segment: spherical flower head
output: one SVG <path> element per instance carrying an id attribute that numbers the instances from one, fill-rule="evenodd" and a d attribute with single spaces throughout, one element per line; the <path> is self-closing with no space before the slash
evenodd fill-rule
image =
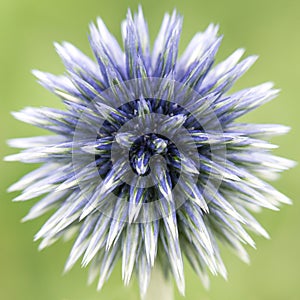
<path id="1" fill-rule="evenodd" d="M 53 135 L 10 140 L 11 146 L 25 149 L 21 153 L 9 156 L 7 160 L 42 164 L 38 168 L 10 187 L 10 191 L 23 191 L 15 200 L 24 201 L 43 196 L 31 209 L 24 220 L 34 219 L 49 211 L 54 212 L 36 235 L 35 240 L 41 239 L 40 249 L 47 247 L 59 239 L 75 235 L 76 239 L 65 267 L 68 271 L 81 257 L 83 266 L 90 266 L 89 282 L 98 277 L 98 289 L 108 279 L 117 261 L 122 259 L 122 276 L 125 284 L 129 283 L 134 270 L 138 279 L 142 297 L 146 292 L 154 264 L 161 266 L 165 274 L 173 276 L 181 293 L 185 290 L 183 256 L 187 259 L 206 287 L 209 281 L 207 273 L 220 274 L 226 278 L 227 273 L 217 244 L 227 244 L 244 262 L 249 260 L 244 244 L 256 246 L 248 231 L 267 237 L 267 233 L 251 214 L 263 208 L 277 210 L 281 203 L 290 203 L 289 199 L 266 182 L 277 178 L 278 173 L 293 166 L 293 161 L 270 154 L 275 146 L 268 141 L 271 136 L 286 133 L 290 128 L 281 125 L 239 123 L 238 118 L 276 97 L 278 92 L 270 82 L 230 94 L 229 89 L 257 59 L 254 55 L 240 61 L 245 50 L 239 49 L 222 62 L 214 66 L 214 60 L 222 39 L 217 35 L 218 27 L 212 24 L 204 31 L 195 35 L 182 55 L 178 58 L 178 46 L 183 18 L 175 12 L 165 15 L 159 32 L 151 51 L 147 26 L 140 7 L 138 13 L 132 17 L 130 10 L 122 26 L 123 48 L 100 20 L 90 26 L 89 41 L 96 60 L 89 58 L 69 43 L 54 44 L 68 72 L 62 76 L 33 71 L 41 84 L 59 97 L 65 106 L 64 110 L 49 108 L 29 108 L 13 113 L 17 119 L 50 131 Z"/>

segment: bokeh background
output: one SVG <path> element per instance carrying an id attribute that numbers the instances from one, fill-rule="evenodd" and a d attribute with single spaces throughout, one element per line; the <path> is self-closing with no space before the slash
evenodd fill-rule
<path id="1" fill-rule="evenodd" d="M 90 54 L 87 38 L 88 23 L 100 15 L 112 32 L 120 39 L 120 24 L 129 8 L 136 10 L 139 2 L 143 4 L 144 14 L 148 20 L 152 41 L 157 32 L 164 13 L 175 8 L 185 17 L 181 43 L 181 51 L 196 31 L 204 30 L 210 22 L 220 23 L 220 33 L 225 35 L 217 60 L 224 58 L 238 47 L 245 47 L 248 54 L 260 54 L 260 59 L 244 77 L 238 81 L 235 89 L 251 86 L 272 79 L 281 90 L 281 96 L 244 118 L 251 122 L 290 124 L 292 132 L 273 141 L 281 146 L 277 153 L 295 160 L 299 160 L 300 146 L 300 120 L 299 116 L 300 104 L 299 90 L 300 72 L 300 0 L 258 0 L 244 1 L 238 0 L 214 1 L 194 0 L 184 1 L 154 0 L 145 1 L 93 0 L 76 1 L 68 0 L 0 0 L 0 119 L 1 171 L 0 184 L 0 300 L 108 300 L 139 300 L 136 280 L 128 288 L 122 287 L 120 265 L 114 271 L 111 278 L 101 292 L 96 292 L 96 286 L 86 286 L 87 270 L 81 270 L 79 263 L 69 274 L 62 275 L 63 267 L 72 243 L 59 242 L 50 248 L 41 252 L 37 252 L 37 245 L 32 240 L 45 218 L 22 224 L 20 220 L 27 212 L 32 203 L 12 203 L 11 199 L 16 195 L 6 193 L 7 187 L 34 167 L 17 163 L 3 163 L 2 157 L 17 151 L 7 148 L 5 141 L 9 138 L 42 134 L 39 130 L 14 120 L 9 112 L 21 109 L 25 106 L 60 106 L 59 100 L 37 84 L 30 72 L 31 69 L 40 69 L 58 74 L 65 71 L 52 45 L 53 41 L 69 41 Z M 224 248 L 223 256 L 229 271 L 229 282 L 217 277 L 212 278 L 210 290 L 206 292 L 188 265 L 186 269 L 187 288 L 185 300 L 254 300 L 300 300 L 300 223 L 299 184 L 300 168 L 295 168 L 284 174 L 274 185 L 293 199 L 295 205 L 283 207 L 280 213 L 265 211 L 257 217 L 273 237 L 269 241 L 256 237 L 258 251 L 250 249 L 251 265 L 246 266 Z M 176 291 L 176 300 L 183 299 Z"/>

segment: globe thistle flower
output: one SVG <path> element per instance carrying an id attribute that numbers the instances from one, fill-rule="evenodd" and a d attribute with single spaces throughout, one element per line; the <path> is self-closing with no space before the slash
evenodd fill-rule
<path id="1" fill-rule="evenodd" d="M 268 141 L 270 137 L 288 132 L 289 128 L 281 125 L 239 123 L 238 118 L 276 97 L 278 93 L 269 82 L 233 93 L 228 91 L 256 60 L 256 55 L 240 60 L 245 50 L 239 49 L 222 62 L 214 66 L 214 60 L 222 39 L 217 33 L 219 27 L 212 24 L 204 31 L 195 35 L 182 55 L 178 58 L 178 47 L 183 18 L 175 12 L 165 15 L 153 48 L 151 50 L 147 26 L 141 8 L 133 17 L 130 12 L 122 25 L 123 49 L 101 20 L 90 26 L 89 40 L 96 61 L 89 58 L 69 43 L 54 44 L 67 70 L 66 75 L 58 76 L 38 71 L 33 72 L 41 84 L 59 97 L 65 106 L 64 110 L 49 108 L 26 108 L 13 114 L 17 119 L 50 131 L 53 135 L 9 140 L 10 146 L 24 149 L 18 154 L 8 156 L 5 160 L 42 164 L 9 188 L 10 191 L 23 191 L 15 200 L 20 201 L 41 197 L 23 220 L 34 219 L 50 211 L 54 212 L 34 238 L 41 241 L 39 248 L 43 249 L 62 238 L 76 235 L 76 239 L 65 267 L 68 271 L 81 257 L 83 266 L 90 266 L 89 279 L 91 283 L 98 275 L 98 289 L 108 279 L 117 261 L 122 259 L 122 275 L 124 283 L 128 284 L 134 271 L 139 281 L 141 296 L 145 295 L 154 264 L 161 266 L 166 276 L 172 275 L 181 293 L 185 290 L 183 256 L 187 259 L 204 284 L 208 285 L 208 273 L 228 276 L 218 248 L 219 243 L 228 245 L 243 261 L 249 261 L 244 244 L 256 247 L 249 230 L 268 238 L 268 234 L 250 213 L 265 208 L 277 210 L 281 203 L 290 203 L 289 199 L 266 182 L 275 179 L 280 172 L 294 166 L 292 161 L 271 154 L 271 150 L 276 147 Z"/>

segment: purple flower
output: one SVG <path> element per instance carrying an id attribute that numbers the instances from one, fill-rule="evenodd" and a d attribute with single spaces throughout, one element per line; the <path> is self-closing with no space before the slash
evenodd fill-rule
<path id="1" fill-rule="evenodd" d="M 178 46 L 183 18 L 175 12 L 165 15 L 159 33 L 151 51 L 147 26 L 140 8 L 138 13 L 132 17 L 130 10 L 122 26 L 123 48 L 109 32 L 101 19 L 90 25 L 89 41 L 96 60 L 92 60 L 69 43 L 54 44 L 68 72 L 63 77 L 37 71 L 33 72 L 41 84 L 59 97 L 65 106 L 64 110 L 49 108 L 27 108 L 13 114 L 17 119 L 52 132 L 53 135 L 10 140 L 10 146 L 25 149 L 18 154 L 8 156 L 6 160 L 42 164 L 37 168 L 10 187 L 10 191 L 22 191 L 15 201 L 23 201 L 41 197 L 23 220 L 31 220 L 49 211 L 54 213 L 36 235 L 35 239 L 41 239 L 40 250 L 61 238 L 77 236 L 65 268 L 69 270 L 81 257 L 83 266 L 90 265 L 89 282 L 99 276 L 98 289 L 108 279 L 118 259 L 122 260 L 123 283 L 128 284 L 134 270 L 139 280 L 142 296 L 146 292 L 154 262 L 162 267 L 166 275 L 172 274 L 182 295 L 185 289 L 183 259 L 184 255 L 204 284 L 208 285 L 208 273 L 219 274 L 226 278 L 227 274 L 217 243 L 227 244 L 242 260 L 248 262 L 248 256 L 243 244 L 256 245 L 247 231 L 251 231 L 268 238 L 268 234 L 250 213 L 265 208 L 277 210 L 281 203 L 290 203 L 289 199 L 266 182 L 277 178 L 278 173 L 293 166 L 292 161 L 271 154 L 271 150 L 276 147 L 268 141 L 270 137 L 288 132 L 289 128 L 281 125 L 239 123 L 238 118 L 277 96 L 272 83 L 266 83 L 234 93 L 228 91 L 256 60 L 254 55 L 240 61 L 245 50 L 239 49 L 221 63 L 214 65 L 214 60 L 222 39 L 217 35 L 218 27 L 212 24 L 203 32 L 196 34 L 180 57 L 178 57 Z"/>

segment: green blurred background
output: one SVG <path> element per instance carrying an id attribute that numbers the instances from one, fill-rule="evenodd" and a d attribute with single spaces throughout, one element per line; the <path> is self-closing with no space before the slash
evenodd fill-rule
<path id="1" fill-rule="evenodd" d="M 300 70 L 300 1 L 292 0 L 273 0 L 182 1 L 150 0 L 142 2 L 145 16 L 148 20 L 152 42 L 165 12 L 176 8 L 185 17 L 180 49 L 182 50 L 196 31 L 201 31 L 211 22 L 220 23 L 220 33 L 225 35 L 217 60 L 224 58 L 238 47 L 245 47 L 248 54 L 259 54 L 260 58 L 253 68 L 236 84 L 235 89 L 251 86 L 271 79 L 282 91 L 280 97 L 249 115 L 246 120 L 253 122 L 289 124 L 293 129 L 287 136 L 276 138 L 275 142 L 281 146 L 277 153 L 298 161 L 300 151 L 299 134 L 300 124 L 299 113 L 300 105 L 299 92 Z M 112 32 L 120 39 L 120 23 L 125 16 L 128 7 L 136 10 L 139 1 L 111 1 L 89 0 L 82 1 L 0 0 L 0 68 L 1 128 L 0 132 L 1 156 L 16 152 L 6 146 L 5 139 L 40 134 L 39 130 L 14 120 L 8 112 L 28 106 L 59 106 L 59 100 L 38 85 L 30 72 L 31 69 L 39 69 L 59 74 L 65 71 L 52 46 L 53 41 L 69 41 L 90 54 L 87 38 L 88 23 L 100 15 Z M 138 290 L 135 280 L 129 288 L 124 288 L 121 282 L 120 265 L 114 271 L 111 278 L 99 294 L 94 284 L 91 288 L 86 285 L 87 272 L 78 265 L 68 274 L 62 275 L 63 266 L 72 244 L 60 242 L 41 252 L 37 252 L 37 244 L 31 240 L 45 219 L 45 217 L 22 225 L 20 221 L 33 203 L 12 203 L 11 199 L 16 195 L 6 193 L 7 187 L 34 167 L 17 163 L 1 163 L 0 200 L 0 299 L 11 300 L 120 300 L 125 299 L 138 300 Z M 186 270 L 187 287 L 186 300 L 241 300 L 265 300 L 300 299 L 300 227 L 299 182 L 300 168 L 295 168 L 285 173 L 274 185 L 294 200 L 294 206 L 284 206 L 280 212 L 265 211 L 257 217 L 273 237 L 268 241 L 261 238 L 256 238 L 258 250 L 249 249 L 252 260 L 250 266 L 245 265 L 224 248 L 223 256 L 229 271 L 229 282 L 217 277 L 212 279 L 210 291 L 205 291 L 200 282 L 187 265 Z M 176 299 L 181 299 L 176 291 Z"/>

